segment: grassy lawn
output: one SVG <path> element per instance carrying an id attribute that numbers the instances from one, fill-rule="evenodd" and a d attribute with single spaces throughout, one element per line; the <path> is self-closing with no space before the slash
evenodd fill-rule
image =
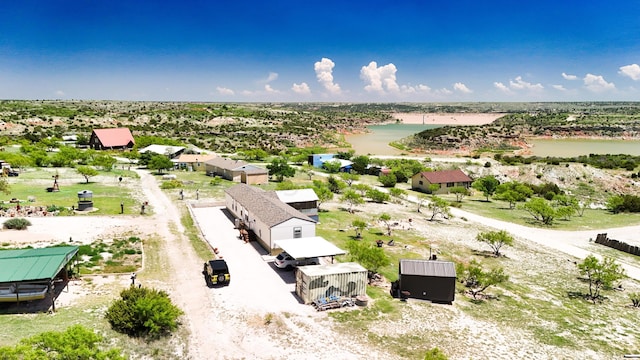
<path id="1" fill-rule="evenodd" d="M 125 170 L 123 171 L 101 172 L 96 181 L 91 178 L 88 185 L 80 175 L 75 174 L 73 179 L 78 181 L 59 180 L 59 191 L 49 193 L 45 188 L 53 186 L 52 174 L 56 173 L 50 169 L 37 169 L 22 173 L 19 177 L 10 180 L 10 195 L 2 195 L 6 207 L 12 207 L 16 205 L 7 203 L 10 199 L 15 198 L 20 200 L 22 206 L 30 205 L 47 207 L 52 205 L 66 208 L 77 207 L 78 201 L 78 192 L 86 190 L 92 191 L 94 206 L 98 210 L 91 213 L 95 215 L 111 215 L 120 214 L 120 204 L 123 203 L 125 207 L 125 213 L 135 213 L 139 211 L 139 203 L 133 198 L 131 189 L 115 180 L 118 176 L 137 178 L 137 174 Z M 70 213 L 62 211 L 60 215 L 67 215 Z M 27 202 L 30 197 L 36 200 L 32 202 Z M 70 173 L 72 169 L 60 169 Z M 113 180 L 103 180 L 113 177 Z"/>
<path id="2" fill-rule="evenodd" d="M 212 199 L 224 200 L 224 190 L 238 183 L 233 182 L 219 178 L 207 176 L 204 172 L 190 171 L 172 171 L 164 174 L 176 175 L 176 180 L 182 184 L 178 187 L 170 188 L 163 187 L 163 183 L 169 183 L 169 179 L 164 181 L 161 174 L 153 174 L 163 190 L 172 200 L 180 200 L 180 190 L 182 189 L 185 200 L 205 199 Z"/>

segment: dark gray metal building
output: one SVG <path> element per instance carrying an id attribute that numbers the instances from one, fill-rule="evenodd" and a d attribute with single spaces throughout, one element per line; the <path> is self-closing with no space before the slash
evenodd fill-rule
<path id="1" fill-rule="evenodd" d="M 450 303 L 454 301 L 455 294 L 456 278 L 455 264 L 453 262 L 432 260 L 401 259 L 399 263 L 399 279 L 397 285 L 397 291 L 405 297 L 427 300 L 434 302 L 445 303 Z"/>

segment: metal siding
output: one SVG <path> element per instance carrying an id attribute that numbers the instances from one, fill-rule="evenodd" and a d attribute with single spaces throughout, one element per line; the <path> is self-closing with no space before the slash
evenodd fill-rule
<path id="1" fill-rule="evenodd" d="M 455 266 L 452 262 L 433 260 L 418 260 L 400 259 L 400 274 L 445 277 L 456 277 Z"/>
<path id="2" fill-rule="evenodd" d="M 306 305 L 317 299 L 334 294 L 348 297 L 366 294 L 367 276 L 367 270 L 357 264 L 351 263 L 342 263 L 338 264 L 298 267 L 296 274 L 296 293 Z"/>
<path id="3" fill-rule="evenodd" d="M 455 278 L 428 276 L 412 275 L 401 275 L 400 280 L 400 291 L 407 291 L 410 293 L 409 297 L 412 298 L 438 302 L 453 302 L 455 297 L 455 287 L 456 283 Z"/>

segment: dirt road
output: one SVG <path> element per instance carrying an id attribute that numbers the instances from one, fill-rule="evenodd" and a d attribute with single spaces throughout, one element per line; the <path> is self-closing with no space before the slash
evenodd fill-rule
<path id="1" fill-rule="evenodd" d="M 300 304 L 292 293 L 293 289 L 292 273 L 279 274 L 270 263 L 271 259 L 252 246 L 237 239 L 231 221 L 223 215 L 220 208 L 194 208 L 193 213 L 207 240 L 221 249 L 221 253 L 229 263 L 232 280 L 228 287 L 210 289 L 205 284 L 202 273 L 202 262 L 195 253 L 184 232 L 176 206 L 160 189 L 153 176 L 143 170 L 137 170 L 145 197 L 153 209 L 154 224 L 163 242 L 164 252 L 168 260 L 168 270 L 173 280 L 171 294 L 177 305 L 185 312 L 184 325 L 188 326 L 191 335 L 187 350 L 189 359 L 277 359 L 284 358 L 307 359 L 396 359 L 393 355 L 365 347 L 353 338 L 342 336 L 331 330 L 331 320 L 326 313 L 317 313 L 309 306 Z"/>

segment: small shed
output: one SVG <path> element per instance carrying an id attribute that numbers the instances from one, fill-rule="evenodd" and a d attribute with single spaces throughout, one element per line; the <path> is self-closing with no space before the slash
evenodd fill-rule
<path id="1" fill-rule="evenodd" d="M 297 267 L 296 275 L 296 293 L 306 305 L 322 297 L 328 297 L 332 295 L 347 297 L 353 297 L 366 294 L 367 276 L 367 269 L 356 263 L 351 262 L 349 263 L 340 263 L 324 265 L 314 265 Z"/>
<path id="2" fill-rule="evenodd" d="M 407 297 L 441 303 L 451 303 L 455 300 L 456 272 L 454 263 L 447 261 L 416 259 L 401 259 L 399 263 L 399 270 L 398 291 Z"/>

